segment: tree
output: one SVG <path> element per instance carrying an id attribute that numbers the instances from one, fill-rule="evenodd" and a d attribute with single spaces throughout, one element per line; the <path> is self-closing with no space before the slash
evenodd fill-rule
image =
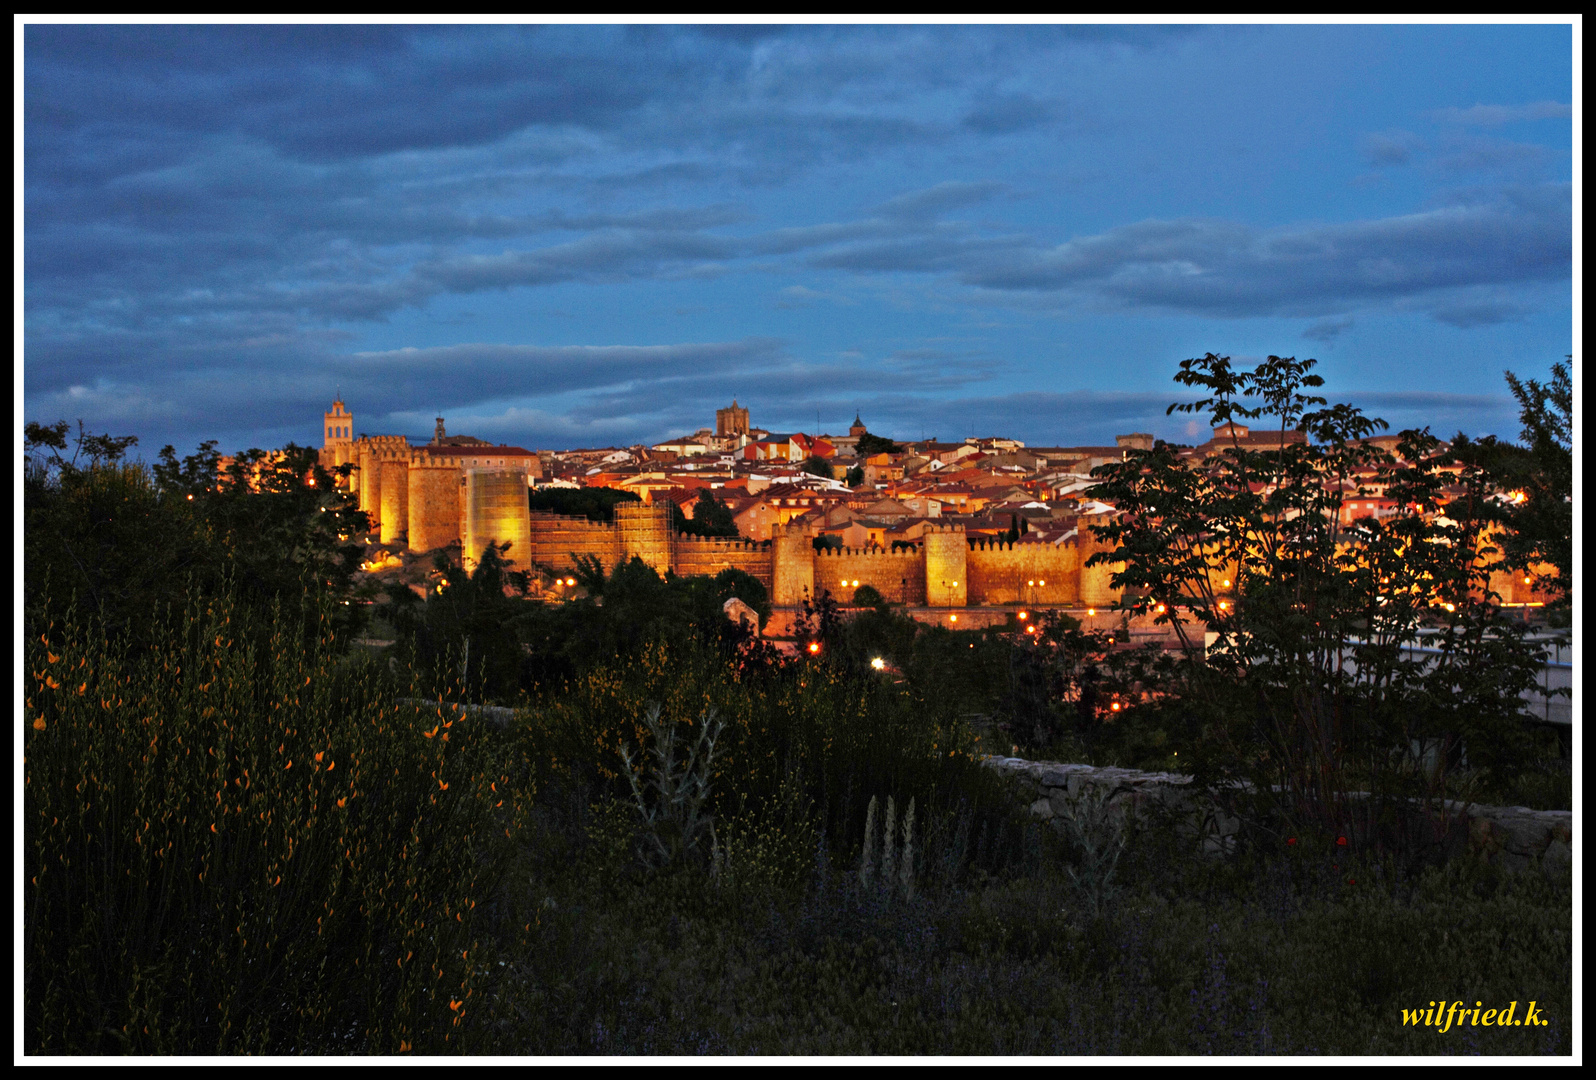
<path id="1" fill-rule="evenodd" d="M 1533 685 L 1539 660 L 1517 624 L 1503 616 L 1487 586 L 1491 547 L 1490 478 L 1479 467 L 1453 465 L 1429 431 L 1404 431 L 1395 455 L 1367 441 L 1385 423 L 1308 392 L 1323 385 L 1313 362 L 1272 356 L 1249 372 L 1212 353 L 1183 363 L 1175 381 L 1206 393 L 1202 400 L 1172 405 L 1169 410 L 1207 415 L 1216 428 L 1233 421 L 1271 423 L 1275 436 L 1267 445 L 1243 443 L 1232 426 L 1228 444 L 1201 461 L 1162 441 L 1094 471 L 1099 483 L 1088 494 L 1118 507 L 1118 515 L 1093 531 L 1113 549 L 1093 556 L 1088 565 L 1121 564 L 1112 577 L 1134 607 L 1173 627 L 1187 657 L 1179 693 L 1202 727 L 1201 750 L 1192 755 L 1201 780 L 1220 785 L 1244 780 L 1278 818 L 1373 840 L 1390 821 L 1395 799 L 1458 793 L 1447 772 L 1466 744 L 1470 764 L 1507 775 L 1524 746 L 1520 695 Z M 1400 507 L 1392 517 L 1342 523 L 1344 501 L 1381 490 Z M 1411 652 L 1422 627 L 1430 653 Z"/>
<path id="2" fill-rule="evenodd" d="M 353 630 L 363 617 L 360 606 L 350 602 L 359 549 L 349 539 L 363 530 L 352 497 L 336 490 L 333 475 L 320 467 L 316 450 L 292 446 L 276 452 L 246 451 L 225 471 L 211 441 L 180 461 L 172 447 L 164 447 L 155 465 L 124 460 L 137 437 L 87 434 L 80 422 L 74 453 L 66 456 L 68 424 L 25 426 L 25 593 L 29 621 L 62 617 L 71 604 L 104 620 L 112 635 L 140 638 L 158 607 L 184 601 L 194 589 L 205 595 L 230 590 L 236 599 L 263 610 L 276 602 L 296 602 L 308 588 L 318 590 L 339 609 L 344 631 Z"/>
<path id="3" fill-rule="evenodd" d="M 1504 375 L 1521 409 L 1523 448 L 1498 478 L 1506 490 L 1514 493 L 1514 501 L 1507 504 L 1507 523 L 1511 531 L 1504 541 L 1504 560 L 1510 568 L 1532 573 L 1536 586 L 1559 595 L 1563 606 L 1571 604 L 1573 584 L 1572 569 L 1572 391 L 1570 366 L 1557 362 L 1546 386 L 1535 380 L 1520 381 L 1510 370 Z M 1543 572 L 1547 564 L 1555 569 L 1555 575 Z"/>
<path id="4" fill-rule="evenodd" d="M 801 469 L 805 473 L 830 479 L 834 479 L 835 475 L 832 464 L 828 459 L 816 455 L 812 455 L 803 462 Z"/>
<path id="5" fill-rule="evenodd" d="M 855 452 L 858 457 L 863 458 L 883 453 L 893 454 L 901 452 L 902 448 L 892 440 L 866 432 L 858 438 L 855 448 Z"/>
<path id="6" fill-rule="evenodd" d="M 549 487 L 529 491 L 529 509 L 535 512 L 547 512 L 569 516 L 584 516 L 594 521 L 614 521 L 614 506 L 621 502 L 639 502 L 642 498 L 634 492 L 602 487 L 566 488 Z"/>
<path id="7" fill-rule="evenodd" d="M 863 484 L 865 480 L 865 475 L 863 467 L 856 465 L 845 474 L 845 483 L 850 487 L 857 487 Z"/>
<path id="8" fill-rule="evenodd" d="M 733 538 L 741 536 L 730 508 L 718 499 L 707 488 L 700 490 L 694 508 L 693 516 L 689 518 L 681 511 L 680 507 L 673 504 L 673 519 L 678 533 L 707 537 L 726 537 Z"/>

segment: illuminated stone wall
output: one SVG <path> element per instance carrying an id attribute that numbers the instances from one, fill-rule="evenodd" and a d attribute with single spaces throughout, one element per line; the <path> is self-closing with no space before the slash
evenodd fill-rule
<path id="1" fill-rule="evenodd" d="M 409 521 L 408 504 L 409 482 L 409 462 L 407 457 L 399 457 L 390 451 L 383 453 L 380 465 L 381 488 L 380 505 L 380 541 L 386 545 L 398 544 L 407 533 Z"/>
<path id="2" fill-rule="evenodd" d="M 816 589 L 828 590 L 843 605 L 851 604 L 857 590 L 867 585 L 874 586 L 888 603 L 924 604 L 926 600 L 926 581 L 923 552 L 917 549 L 892 552 L 877 548 L 827 548 L 815 554 L 813 576 Z"/>
<path id="3" fill-rule="evenodd" d="M 614 506 L 615 523 L 621 546 L 621 558 L 627 562 L 636 557 L 651 566 L 662 576 L 673 567 L 673 533 L 671 507 L 668 503 L 656 506 L 639 503 L 621 503 Z"/>
<path id="4" fill-rule="evenodd" d="M 967 563 L 968 544 L 964 526 L 930 526 L 921 538 L 924 552 L 926 603 L 934 607 L 966 607 L 968 592 Z"/>
<path id="5" fill-rule="evenodd" d="M 773 525 L 771 543 L 772 567 L 771 600 L 776 606 L 792 606 L 800 604 L 814 592 L 816 555 L 813 546 L 814 530 L 805 526 L 793 524 Z"/>
<path id="6" fill-rule="evenodd" d="M 584 517 L 558 515 L 541 511 L 530 515 L 532 559 L 538 563 L 560 571 L 575 569 L 575 556 L 597 558 L 606 573 L 610 573 L 621 560 L 621 548 L 619 534 L 613 523 L 591 521 Z"/>
<path id="7" fill-rule="evenodd" d="M 1120 599 L 1120 591 L 1109 584 L 1112 575 L 1124 569 L 1124 563 L 1111 563 L 1090 567 L 1086 565 L 1090 557 L 1098 551 L 1112 550 L 1112 546 L 1100 542 L 1083 528 L 1083 536 L 1078 539 L 1077 547 L 1080 570 L 1079 602 L 1090 607 L 1103 608 L 1113 606 Z"/>
<path id="8" fill-rule="evenodd" d="M 533 559 L 526 472 L 516 469 L 473 468 L 466 471 L 466 525 L 462 558 L 467 569 L 474 568 L 487 545 L 510 542 L 511 546 L 504 558 L 512 570 L 530 570 Z"/>
<path id="9" fill-rule="evenodd" d="M 434 459 L 424 453 L 414 453 L 411 459 L 408 472 L 408 547 L 415 552 L 431 551 L 459 541 L 461 537 L 461 505 L 464 488 L 460 468 L 452 461 Z"/>
<path id="10" fill-rule="evenodd" d="M 969 600 L 974 605 L 1052 605 L 1073 603 L 1080 599 L 1080 552 L 1073 540 L 1060 544 L 1015 544 L 994 540 L 977 540 L 970 545 L 966 558 Z"/>
<path id="11" fill-rule="evenodd" d="M 728 538 L 707 538 L 679 535 L 675 538 L 674 571 L 678 576 L 713 576 L 724 570 L 733 568 L 745 571 L 760 581 L 769 590 L 772 584 L 772 553 L 768 545 L 752 541 Z"/>

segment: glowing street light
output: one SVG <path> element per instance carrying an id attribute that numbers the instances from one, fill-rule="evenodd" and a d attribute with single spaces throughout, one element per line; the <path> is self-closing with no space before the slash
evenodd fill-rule
<path id="1" fill-rule="evenodd" d="M 886 663 L 884 659 L 880 657 L 872 658 L 871 664 L 872 668 L 878 671 L 884 670 L 886 666 Z"/>
<path id="2" fill-rule="evenodd" d="M 818 642 L 811 642 L 808 646 L 808 651 L 812 654 L 819 654 L 821 647 Z"/>

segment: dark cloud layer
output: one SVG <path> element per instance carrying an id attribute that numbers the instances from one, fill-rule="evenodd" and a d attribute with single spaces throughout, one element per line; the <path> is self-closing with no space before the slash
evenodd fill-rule
<path id="1" fill-rule="evenodd" d="M 1345 156 L 1391 175 L 1473 186 L 1324 218 L 1311 198 L 1259 215 L 1201 212 L 1182 197 L 1149 202 L 1126 171 L 1103 184 L 1074 147 L 1114 145 L 1114 127 L 1134 124 L 1154 155 L 1179 140 L 1177 111 L 1196 90 L 1156 85 L 1166 67 L 1259 33 L 1194 27 L 850 27 L 138 26 L 28 25 L 23 29 L 25 410 L 30 419 L 72 415 L 184 437 L 291 431 L 341 384 L 358 388 L 371 418 L 479 407 L 483 422 L 552 438 L 668 436 L 730 392 L 751 395 L 794 424 L 827 403 L 878 402 L 884 419 L 949 424 L 962 409 L 994 431 L 1007 422 L 1106 425 L 1129 398 L 1005 394 L 1034 382 L 1030 337 L 993 331 L 970 348 L 922 348 L 924 341 L 981 327 L 1113 316 L 1168 320 L 1312 319 L 1302 336 L 1328 344 L 1365 314 L 1421 319 L 1458 334 L 1529 321 L 1572 268 L 1572 204 L 1563 131 L 1571 106 L 1544 97 L 1463 96 L 1348 130 Z M 582 315 L 556 340 L 542 323 L 508 317 L 547 295 Z M 476 334 L 458 305 L 477 296 L 495 330 Z M 643 307 L 695 319 L 688 334 L 634 314 Z M 1112 93 L 1099 76 L 1116 64 L 1135 72 Z M 993 393 L 963 400 L 977 382 Z"/>

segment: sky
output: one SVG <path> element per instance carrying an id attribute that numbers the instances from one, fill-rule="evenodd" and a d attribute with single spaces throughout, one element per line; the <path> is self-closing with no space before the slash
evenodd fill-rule
<path id="1" fill-rule="evenodd" d="M 657 442 L 707 426 L 734 397 L 767 430 L 844 433 L 857 412 L 872 432 L 902 439 L 1005 435 L 1036 445 L 1098 445 L 1130 430 L 1201 442 L 1207 427 L 1166 407 L 1191 396 L 1171 380 L 1181 360 L 1213 351 L 1250 366 L 1269 354 L 1317 358 L 1327 395 L 1402 427 L 1517 437 L 1520 423 L 1502 372 L 1540 379 L 1573 348 L 1573 29 L 1569 26 L 117 26 L 32 24 L 21 28 L 23 417 L 82 422 L 90 432 L 139 435 L 141 452 L 320 443 L 321 414 L 340 393 L 361 432 L 428 437 L 439 414 L 452 432 L 543 450 Z"/>

